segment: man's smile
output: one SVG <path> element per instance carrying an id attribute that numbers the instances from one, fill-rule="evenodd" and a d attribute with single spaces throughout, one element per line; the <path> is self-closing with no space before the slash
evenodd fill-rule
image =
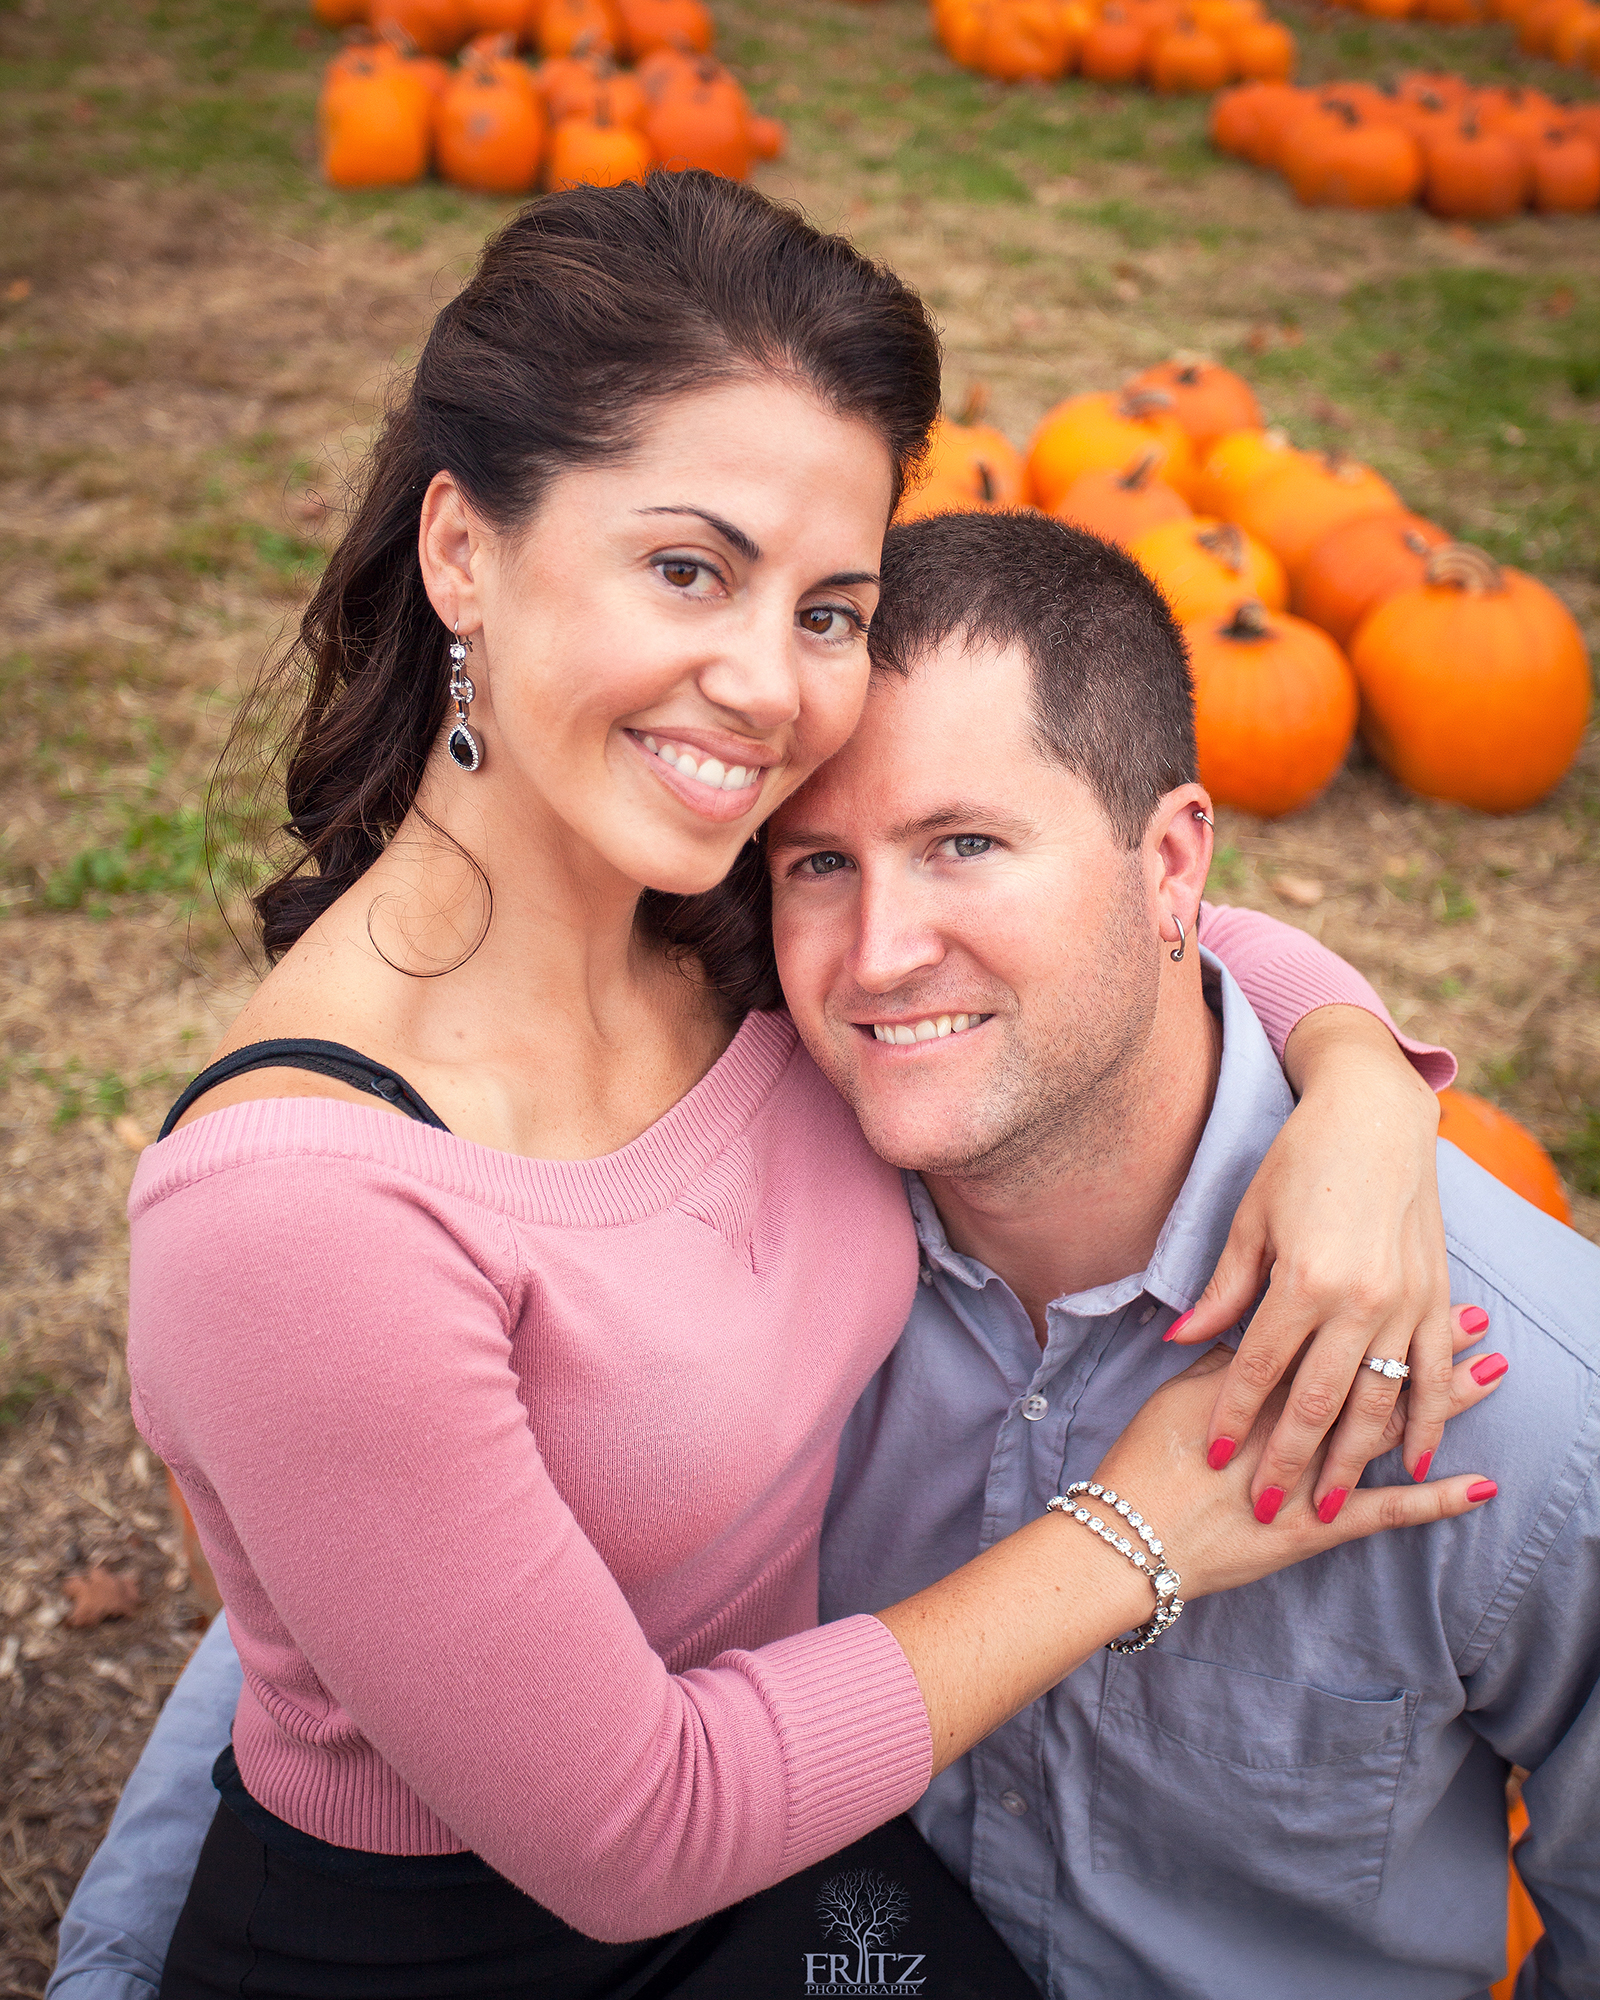
<path id="1" fill-rule="evenodd" d="M 877 1041 L 898 1046 L 910 1046 L 966 1033 L 991 1019 L 992 1015 L 976 1013 L 942 1013 L 893 1021 L 859 1022 L 854 1024 L 863 1034 L 869 1029 Z"/>

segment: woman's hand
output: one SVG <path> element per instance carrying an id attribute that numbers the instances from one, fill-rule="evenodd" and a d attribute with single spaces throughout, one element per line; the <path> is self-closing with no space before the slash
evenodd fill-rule
<path id="1" fill-rule="evenodd" d="M 1167 1336 L 1188 1343 L 1214 1340 L 1240 1322 L 1267 1286 L 1220 1387 L 1205 1439 L 1211 1465 L 1224 1466 L 1298 1353 L 1305 1348 L 1288 1398 L 1252 1479 L 1250 1501 L 1268 1524 L 1284 1496 L 1295 1491 L 1314 1452 L 1329 1439 L 1313 1504 L 1333 1518 L 1370 1459 L 1388 1448 L 1399 1385 L 1365 1367 L 1370 1356 L 1407 1362 L 1412 1370 L 1405 1405 L 1404 1461 L 1416 1480 L 1425 1478 L 1451 1406 L 1451 1356 L 1461 1328 L 1452 1315 L 1435 1154 L 1439 1103 L 1377 1018 L 1354 1006 L 1319 1008 L 1299 1023 L 1286 1046 L 1285 1066 L 1301 1100 L 1279 1134 L 1240 1205 L 1215 1273 L 1197 1305 Z M 1488 1322 L 1479 1314 L 1474 1339 Z"/>
<path id="2" fill-rule="evenodd" d="M 1469 1472 L 1427 1484 L 1354 1490 L 1337 1514 L 1321 1520 L 1312 1503 L 1322 1456 L 1315 1453 L 1301 1480 L 1285 1497 L 1270 1529 L 1242 1505 L 1257 1475 L 1287 1391 L 1275 1390 L 1221 1477 L 1207 1468 L 1205 1449 L 1216 1380 L 1229 1366 L 1230 1350 L 1218 1345 L 1152 1395 L 1105 1457 L 1094 1477 L 1128 1500 L 1163 1540 L 1163 1561 L 1179 1573 L 1184 1600 L 1244 1585 L 1329 1548 L 1391 1528 L 1424 1525 L 1471 1511 L 1494 1497 L 1498 1487 L 1485 1475 Z M 1450 1414 L 1491 1393 L 1493 1384 L 1477 1385 L 1463 1363 Z"/>

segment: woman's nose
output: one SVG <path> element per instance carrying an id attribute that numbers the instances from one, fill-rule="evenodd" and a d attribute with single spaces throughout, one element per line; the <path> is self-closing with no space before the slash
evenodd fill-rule
<path id="1" fill-rule="evenodd" d="M 786 610 L 781 619 L 776 616 L 753 617 L 737 634 L 728 634 L 730 644 L 702 669 L 698 677 L 701 693 L 718 707 L 741 716 L 752 729 L 768 730 L 794 722 L 800 713 L 800 682 L 794 653 L 792 613 Z"/>

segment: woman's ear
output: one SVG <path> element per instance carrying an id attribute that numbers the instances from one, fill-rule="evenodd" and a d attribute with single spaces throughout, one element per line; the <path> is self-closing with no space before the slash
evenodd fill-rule
<path id="1" fill-rule="evenodd" d="M 459 486 L 448 472 L 440 472 L 432 479 L 423 500 L 419 528 L 419 558 L 426 589 L 432 605 L 446 627 L 469 635 L 480 627 L 483 620 L 473 573 L 483 539 L 479 525 Z"/>
<path id="2" fill-rule="evenodd" d="M 1146 837 L 1149 871 L 1160 936 L 1175 947 L 1193 937 L 1213 848 L 1212 807 L 1210 797 L 1199 784 L 1188 784 L 1165 795 L 1154 813 Z"/>

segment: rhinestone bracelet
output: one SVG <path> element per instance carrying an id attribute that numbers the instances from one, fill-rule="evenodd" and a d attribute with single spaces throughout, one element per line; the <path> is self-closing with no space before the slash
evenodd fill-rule
<path id="1" fill-rule="evenodd" d="M 1185 1606 L 1177 1594 L 1182 1582 L 1176 1571 L 1162 1565 L 1163 1544 L 1128 1501 L 1097 1482 L 1078 1480 L 1048 1502 L 1047 1511 L 1057 1511 L 1082 1523 L 1125 1557 L 1151 1582 L 1157 1597 L 1156 1611 L 1147 1623 L 1135 1629 L 1131 1637 L 1110 1640 L 1107 1648 L 1116 1654 L 1134 1654 L 1150 1645 L 1177 1621 Z M 1127 1525 L 1144 1546 L 1140 1548 L 1118 1531 L 1117 1519 L 1109 1523 L 1089 1507 L 1075 1502 L 1081 1494 Z"/>

